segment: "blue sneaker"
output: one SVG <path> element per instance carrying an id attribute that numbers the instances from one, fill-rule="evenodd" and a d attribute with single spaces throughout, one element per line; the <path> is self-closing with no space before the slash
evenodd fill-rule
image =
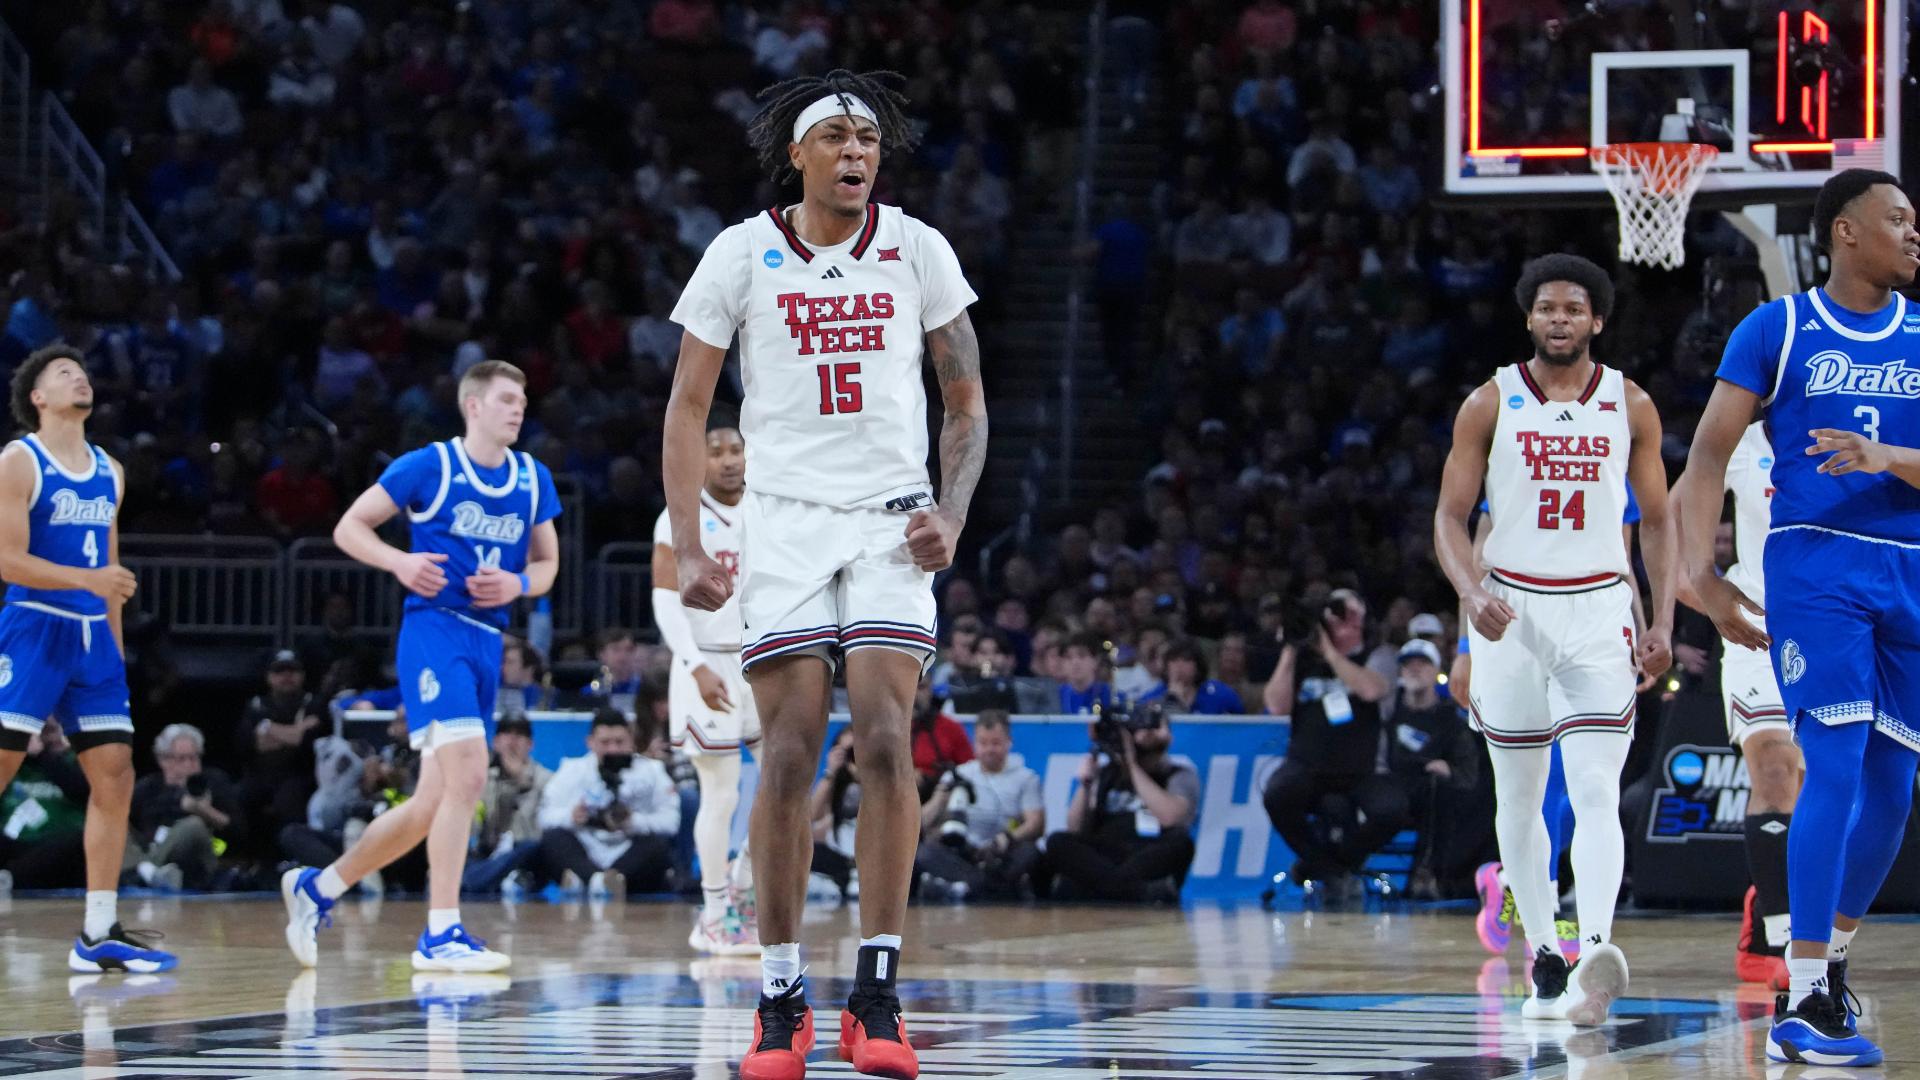
<path id="1" fill-rule="evenodd" d="M 424 930 L 412 954 L 412 965 L 415 971 L 473 973 L 497 972 L 510 966 L 510 956 L 487 949 L 484 941 L 468 934 L 462 925 L 456 924 L 437 936 Z"/>
<path id="2" fill-rule="evenodd" d="M 281 878 L 281 890 L 288 917 L 285 935 L 290 950 L 303 967 L 312 968 L 317 965 L 317 930 L 331 925 L 330 911 L 336 902 L 319 893 L 316 883 L 321 871 L 315 868 L 301 867 L 287 870 Z"/>
<path id="3" fill-rule="evenodd" d="M 1783 994 L 1776 999 L 1775 1020 L 1768 1037 L 1767 1055 L 1770 1061 L 1837 1066 L 1865 1066 L 1881 1064 L 1882 1050 L 1849 1026 L 1848 1010 L 1841 1002 L 1824 992 L 1816 992 L 1804 999 L 1796 1009 L 1786 1009 L 1787 997 Z"/>
<path id="4" fill-rule="evenodd" d="M 91 974 L 110 972 L 149 974 L 170 971 L 179 963 L 174 955 L 151 947 L 151 943 L 161 936 L 155 931 L 125 931 L 117 921 L 104 937 L 98 940 L 90 940 L 83 934 L 77 937 L 68 959 L 70 971 Z"/>

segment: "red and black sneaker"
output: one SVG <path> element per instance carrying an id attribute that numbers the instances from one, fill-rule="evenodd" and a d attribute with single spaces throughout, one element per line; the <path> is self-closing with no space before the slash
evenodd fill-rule
<path id="1" fill-rule="evenodd" d="M 917 1057 L 909 1042 L 898 999 L 892 991 L 855 989 L 841 1018 L 840 1056 L 860 1073 L 899 1080 L 916 1080 L 918 1073 Z"/>
<path id="2" fill-rule="evenodd" d="M 815 1045 L 815 1029 L 812 1011 L 804 999 L 804 983 L 798 983 L 778 998 L 761 997 L 756 1014 L 752 1047 L 740 1064 L 740 1080 L 803 1080 L 806 1074 L 806 1058 Z"/>
<path id="3" fill-rule="evenodd" d="M 1736 973 L 1743 982 L 1761 983 L 1776 991 L 1788 989 L 1790 983 L 1784 957 L 1767 947 L 1757 910 L 1757 888 L 1750 886 L 1744 897 L 1741 929 L 1736 952 Z"/>

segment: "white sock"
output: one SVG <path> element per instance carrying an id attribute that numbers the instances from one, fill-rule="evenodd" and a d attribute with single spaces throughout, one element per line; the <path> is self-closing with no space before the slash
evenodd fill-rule
<path id="1" fill-rule="evenodd" d="M 861 947 L 875 947 L 888 948 L 898 951 L 902 946 L 902 937 L 898 935 L 878 935 L 868 938 L 863 938 L 860 943 Z"/>
<path id="2" fill-rule="evenodd" d="M 773 998 L 787 993 L 795 987 L 799 986 L 798 994 L 804 995 L 803 970 L 800 959 L 800 947 L 797 942 L 763 946 L 763 996 Z"/>
<path id="3" fill-rule="evenodd" d="M 431 935 L 440 935 L 461 922 L 459 909 L 457 907 L 450 909 L 431 909 L 428 913 L 428 930 Z"/>
<path id="4" fill-rule="evenodd" d="M 1495 827 L 1506 883 L 1513 894 L 1518 921 L 1532 951 L 1550 943 L 1552 953 L 1559 950 L 1554 924 L 1554 898 L 1546 874 L 1549 839 L 1541 807 L 1550 763 L 1549 752 L 1543 748 L 1508 750 L 1489 747 L 1496 791 Z"/>
<path id="5" fill-rule="evenodd" d="M 1567 735 L 1562 742 L 1570 801 L 1575 815 L 1575 827 L 1570 844 L 1577 918 L 1583 947 L 1609 942 L 1625 861 L 1625 842 L 1620 820 L 1619 778 L 1630 746 L 1630 739 L 1615 732 L 1583 732 Z"/>
<path id="6" fill-rule="evenodd" d="M 1851 943 L 1857 932 L 1857 928 L 1853 931 L 1843 931 L 1836 928 L 1832 931 L 1827 954 L 1827 962 L 1838 962 L 1847 960 Z"/>
<path id="7" fill-rule="evenodd" d="M 1825 993 L 1829 989 L 1827 960 L 1823 958 L 1805 958 L 1789 955 L 1786 961 L 1790 978 L 1789 1007 L 1796 1008 L 1811 994 L 1817 992 Z"/>
<path id="8" fill-rule="evenodd" d="M 107 935 L 117 921 L 117 892 L 112 890 L 98 891 L 88 890 L 85 895 L 83 933 L 90 940 L 97 942 Z"/>
<path id="9" fill-rule="evenodd" d="M 330 900 L 336 899 L 345 893 L 348 887 L 335 867 L 331 865 L 324 869 L 315 881 L 315 887 L 322 897 Z"/>
<path id="10" fill-rule="evenodd" d="M 150 861 L 143 860 L 137 864 L 136 871 L 139 878 L 144 884 L 151 885 L 157 866 Z"/>
<path id="11" fill-rule="evenodd" d="M 719 887 L 703 886 L 704 903 L 703 908 L 703 917 L 709 921 L 716 921 L 723 918 L 728 908 L 730 896 L 728 888 L 723 884 Z"/>

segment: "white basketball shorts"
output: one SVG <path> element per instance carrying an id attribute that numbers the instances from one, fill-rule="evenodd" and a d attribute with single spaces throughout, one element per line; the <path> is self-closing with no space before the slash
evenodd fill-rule
<path id="1" fill-rule="evenodd" d="M 1494 570 L 1484 586 L 1514 609 L 1516 617 L 1499 641 L 1488 640 L 1475 629 L 1470 632 L 1473 664 L 1469 706 L 1472 718 L 1493 749 L 1545 748 L 1569 734 L 1592 732 L 1632 733 L 1636 707 L 1633 621 L 1629 586 L 1614 574 L 1581 579 L 1549 579 Z"/>
<path id="2" fill-rule="evenodd" d="M 1721 665 L 1721 687 L 1730 744 L 1737 749 L 1755 732 L 1769 730 L 1791 733 L 1791 726 L 1768 650 L 1755 650 L 1723 642 Z M 1742 614 L 1752 624 L 1764 630 L 1764 621 L 1743 610 Z"/>
<path id="3" fill-rule="evenodd" d="M 741 609 L 745 626 L 741 659 L 746 670 L 767 659 L 798 653 L 817 655 L 836 667 L 844 652 L 876 646 L 908 652 L 930 665 L 936 646 L 932 574 L 916 567 L 906 547 L 905 530 L 911 513 L 880 508 L 841 508 L 749 491 L 744 498 L 741 581 Z"/>
<path id="4" fill-rule="evenodd" d="M 738 651 L 715 651 L 702 649 L 700 662 L 721 678 L 732 704 L 731 710 L 710 709 L 701 695 L 692 671 L 677 662 L 672 665 L 668 687 L 671 746 L 691 756 L 714 755 L 737 755 L 743 745 L 751 747 L 760 741 L 761 729 L 751 685 L 744 679 Z"/>

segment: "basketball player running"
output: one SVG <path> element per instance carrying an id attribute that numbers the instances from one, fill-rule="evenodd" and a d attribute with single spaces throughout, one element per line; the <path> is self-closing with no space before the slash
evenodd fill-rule
<path id="1" fill-rule="evenodd" d="M 511 452 L 527 405 L 522 371 L 502 361 L 482 361 L 462 376 L 458 392 L 466 434 L 410 452 L 396 460 L 351 506 L 336 527 L 333 540 L 349 556 L 393 575 L 409 591 L 395 650 L 411 746 L 421 753 L 421 772 L 411 799 L 373 820 L 359 840 L 327 869 L 291 868 L 281 879 L 288 914 L 287 941 L 296 959 L 307 968 L 317 965 L 317 935 L 336 899 L 360 879 L 401 857 L 425 839 L 429 866 L 429 921 L 410 958 L 415 971 L 485 972 L 503 970 L 511 961 L 465 931 L 457 907 L 471 824 L 485 782 L 502 655 L 502 636 L 514 598 L 546 594 L 558 573 L 559 551 L 554 520 L 561 507 L 548 469 L 528 454 Z M 387 545 L 375 531 L 405 509 L 411 528 L 410 552 Z"/>
<path id="2" fill-rule="evenodd" d="M 695 849 L 700 862 L 704 903 L 688 942 L 695 950 L 718 955 L 759 955 L 757 932 L 737 905 L 728 856 L 733 818 L 738 805 L 742 747 L 759 743 L 760 725 L 752 690 L 740 673 L 741 623 L 737 593 L 716 612 L 689 611 L 680 601 L 669 513 L 663 510 L 654 529 L 652 606 L 657 630 L 673 658 L 668 690 L 672 745 L 687 754 L 695 767 L 700 796 L 694 827 Z M 745 443 L 733 426 L 715 426 L 708 429 L 705 485 L 699 497 L 700 539 L 704 552 L 736 580 L 740 561 L 740 503 L 744 493 Z"/>
<path id="3" fill-rule="evenodd" d="M 122 604 L 135 593 L 135 576 L 118 561 L 117 512 L 124 494 L 124 474 L 118 463 L 86 440 L 85 425 L 95 394 L 78 351 L 58 342 L 32 353 L 13 373 L 10 389 L 11 414 L 28 434 L 0 450 L 0 575 L 9 585 L 0 614 L 0 791 L 12 783 L 31 740 L 51 715 L 58 718 L 90 786 L 83 838 L 87 881 L 82 930 L 68 955 L 73 972 L 164 972 L 177 966 L 174 955 L 152 948 L 147 934 L 122 929 L 117 916 L 117 889 L 125 848 L 134 773 L 131 755 L 132 725 L 123 651 Z"/>
<path id="4" fill-rule="evenodd" d="M 1881 1050 L 1859 1033 L 1846 1001 L 1845 966 L 1851 940 L 1898 852 L 1912 800 L 1920 721 L 1920 516 L 1920 380 L 1908 363 L 1920 317 L 1895 290 L 1913 282 L 1920 258 L 1915 209 L 1892 174 L 1849 168 L 1828 179 L 1815 199 L 1814 239 L 1829 254 L 1831 271 L 1824 287 L 1774 300 L 1748 315 L 1729 338 L 1712 397 L 1695 432 L 1687 472 L 1685 521 L 1712 522 L 1729 460 L 1748 426 L 1764 414 L 1774 452 L 1772 520 L 1763 553 L 1768 607 L 1713 573 L 1712 531 L 1703 526 L 1686 534 L 1693 590 L 1729 645 L 1767 649 L 1807 771 L 1787 837 L 1791 940 L 1786 957 L 1790 987 L 1777 1001 L 1768 1058 L 1843 1066 L 1879 1063 Z M 1765 616 L 1764 633 L 1748 616 Z"/>
<path id="5" fill-rule="evenodd" d="M 1613 284 L 1599 267 L 1574 255 L 1548 255 L 1527 264 L 1516 292 L 1537 351 L 1528 362 L 1504 367 L 1468 397 L 1457 419 L 1436 514 L 1436 550 L 1470 617 L 1474 670 L 1468 707 L 1488 742 L 1497 793 L 1496 829 L 1502 858 L 1531 954 L 1534 989 L 1523 1014 L 1599 1025 L 1628 983 L 1627 961 L 1609 939 L 1624 862 L 1624 840 L 1618 815 L 1620 773 L 1629 748 L 1635 712 L 1636 671 L 1654 677 L 1668 668 L 1674 582 L 1659 418 L 1650 397 L 1618 372 L 1593 362 L 1589 349 L 1610 311 Z M 1547 829 L 1540 811 L 1554 742 L 1562 744 L 1568 792 L 1577 819 L 1572 846 L 1581 957 L 1570 969 L 1554 932 L 1554 898 L 1547 878 Z M 1628 559 L 1615 525 L 1623 519 L 1628 475 L 1642 498 L 1641 539 L 1652 587 L 1651 623 L 1636 645 Z M 1484 572 L 1474 555 L 1466 524 L 1483 481 L 1493 516 Z"/>
<path id="6" fill-rule="evenodd" d="M 1721 686 L 1730 745 L 1745 759 L 1751 786 L 1743 835 L 1752 884 L 1744 897 L 1742 927 L 1736 953 L 1736 972 L 1741 980 L 1767 984 L 1780 991 L 1789 987 L 1783 951 L 1790 937 L 1788 897 L 1788 833 L 1805 766 L 1793 736 L 1768 653 L 1729 642 L 1722 647 Z M 1733 497 L 1736 563 L 1727 570 L 1726 579 L 1757 606 L 1765 606 L 1762 557 L 1771 515 L 1773 455 L 1763 422 L 1748 426 L 1727 464 L 1724 488 Z M 1683 517 L 1688 479 L 1683 473 L 1671 495 L 1681 539 L 1684 568 L 1688 525 Z M 1679 577 L 1678 600 L 1701 611 L 1701 601 L 1691 588 L 1692 570 L 1687 567 Z M 1718 519 L 1699 523 L 1711 536 Z M 1763 626 L 1758 618 L 1747 616 L 1757 629 Z"/>
<path id="7" fill-rule="evenodd" d="M 806 804 L 820 757 L 835 666 L 844 662 L 863 794 L 858 825 L 862 936 L 854 989 L 840 1023 L 839 1053 L 861 1073 L 900 1078 L 918 1075 L 894 988 L 919 821 L 908 734 L 917 684 L 935 648 L 932 573 L 950 564 L 987 451 L 987 423 L 976 338 L 966 309 L 976 299 L 946 239 L 925 224 L 869 198 L 884 153 L 910 150 L 914 136 L 889 74 L 834 73 L 778 83 L 749 132 L 762 163 L 777 179 L 798 176 L 804 198 L 730 227 L 709 248 L 671 316 L 685 328 L 665 430 L 663 465 L 681 598 L 689 607 L 717 611 L 731 594 L 730 576 L 699 543 L 702 437 L 712 392 L 729 343 L 739 330 L 745 393 L 741 421 L 748 457 L 742 560 L 743 662 L 763 710 L 762 771 L 748 841 L 758 892 L 763 984 L 752 1045 L 741 1066 L 743 1080 L 802 1078 L 814 1035 L 797 941 L 812 849 Z M 939 499 L 928 482 L 923 357 L 931 361 L 944 399 Z"/>

